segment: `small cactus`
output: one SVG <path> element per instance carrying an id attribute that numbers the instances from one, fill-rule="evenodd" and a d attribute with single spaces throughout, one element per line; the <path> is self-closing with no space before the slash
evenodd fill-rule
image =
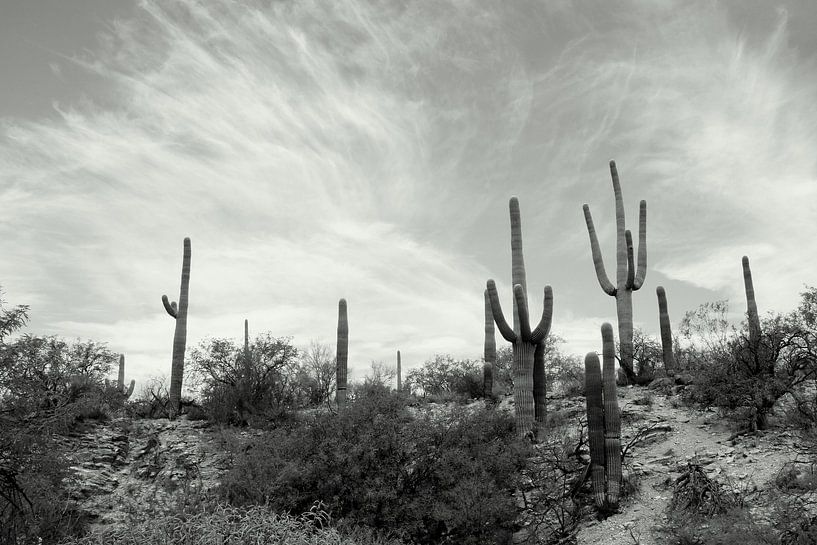
<path id="1" fill-rule="evenodd" d="M 337 387 L 336 399 L 338 407 L 342 407 L 346 405 L 347 383 L 348 343 L 348 332 L 347 303 L 345 299 L 340 299 L 338 306 L 337 344 L 336 361 L 336 389 Z"/>
<path id="2" fill-rule="evenodd" d="M 126 388 L 124 383 L 125 367 L 125 358 L 124 354 L 120 354 L 118 374 L 117 383 L 116 388 L 117 392 L 121 394 L 127 399 L 131 396 L 134 390 L 135 384 L 135 380 L 131 380 L 128 387 Z"/>
<path id="3" fill-rule="evenodd" d="M 668 376 L 673 376 L 675 372 L 675 363 L 673 350 L 671 325 L 668 312 L 666 294 L 665 289 L 661 286 L 657 286 L 656 291 L 659 308 L 659 315 L 660 331 L 662 344 L 664 369 Z"/>
<path id="4" fill-rule="evenodd" d="M 621 457 L 621 436 L 620 415 L 617 399 L 615 360 L 615 348 L 612 327 L 609 323 L 604 323 L 601 328 L 603 344 L 603 370 L 600 370 L 598 355 L 594 352 L 587 353 L 585 360 L 585 378 L 589 444 L 591 457 L 591 475 L 593 486 L 595 504 L 600 510 L 611 511 L 617 509 L 622 478 Z"/>
<path id="5" fill-rule="evenodd" d="M 646 201 L 640 201 L 639 222 L 639 243 L 637 257 L 637 272 L 635 266 L 632 233 L 625 228 L 625 217 L 623 199 L 616 166 L 614 161 L 610 161 L 610 166 L 615 202 L 617 253 L 616 285 L 612 283 L 607 275 L 588 203 L 583 205 L 583 211 L 590 240 L 592 257 L 598 281 L 603 291 L 608 295 L 615 297 L 616 303 L 621 354 L 620 364 L 630 383 L 636 382 L 637 378 L 633 365 L 633 334 L 632 293 L 641 288 L 645 279 L 647 262 L 646 235 Z"/>
<path id="6" fill-rule="evenodd" d="M 486 399 L 490 399 L 493 394 L 493 370 L 496 363 L 496 345 L 494 323 L 491 307 L 490 296 L 487 289 L 484 292 L 485 316 L 484 358 L 483 371 L 483 394 Z"/>
<path id="7" fill-rule="evenodd" d="M 397 371 L 396 375 L 397 387 L 397 392 L 402 392 L 402 380 L 401 359 L 401 355 L 400 350 L 397 350 Z"/>
<path id="8" fill-rule="evenodd" d="M 183 244 L 183 259 L 180 292 L 178 303 L 169 301 L 166 295 L 162 295 L 162 301 L 166 311 L 176 322 L 173 345 L 171 374 L 169 392 L 170 417 L 174 418 L 180 412 L 181 395 L 184 367 L 184 359 L 186 344 L 188 303 L 190 274 L 191 244 L 189 238 L 185 238 Z"/>

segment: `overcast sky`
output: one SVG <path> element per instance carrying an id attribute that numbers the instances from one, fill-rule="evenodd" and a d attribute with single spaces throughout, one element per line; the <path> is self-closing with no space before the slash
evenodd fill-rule
<path id="1" fill-rule="evenodd" d="M 361 378 L 372 360 L 393 361 L 397 348 L 409 368 L 438 353 L 479 358 L 483 340 L 483 288 L 492 277 L 511 308 L 508 197 L 519 195 L 532 313 L 539 315 L 543 285 L 554 286 L 554 331 L 567 339 L 567 351 L 583 354 L 600 346 L 600 323 L 615 320 L 615 301 L 602 292 L 595 278 L 581 204 L 591 205 L 609 275 L 614 275 L 614 212 L 608 160 L 617 160 L 630 228 L 636 228 L 639 199 L 648 200 L 648 274 L 634 300 L 635 325 L 657 332 L 656 285 L 666 286 L 673 325 L 702 302 L 728 298 L 737 321 L 745 311 L 740 256 L 750 256 L 760 311 L 789 311 L 806 284 L 817 285 L 817 5 L 810 1 L 598 2 L 447 0 L 419 2 L 355 0 L 253 1 L 11 0 L 0 5 L 0 281 L 7 304 L 30 304 L 30 333 L 99 339 L 128 356 L 128 379 L 169 373 L 174 323 L 162 308 L 161 294 L 178 299 L 183 237 L 193 239 L 188 347 L 209 336 L 241 338 L 246 317 L 252 334 L 266 329 L 301 346 L 316 338 L 334 345 L 338 298 L 349 300 L 351 378 Z"/>

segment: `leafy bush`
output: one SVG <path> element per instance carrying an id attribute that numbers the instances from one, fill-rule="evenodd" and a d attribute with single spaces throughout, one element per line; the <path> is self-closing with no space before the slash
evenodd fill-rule
<path id="1" fill-rule="evenodd" d="M 685 392 L 687 399 L 698 405 L 718 407 L 748 423 L 751 429 L 761 429 L 767 426 L 767 417 L 779 399 L 787 394 L 796 394 L 801 386 L 813 380 L 817 374 L 817 326 L 808 317 L 809 308 L 803 309 L 811 294 L 807 292 L 803 294 L 804 302 L 798 310 L 785 315 L 770 316 L 762 320 L 760 340 L 755 344 L 750 340 L 746 323 L 740 332 L 728 327 L 725 316 L 728 309 L 725 302 L 703 305 L 696 311 L 687 313 L 682 322 L 681 330 L 688 342 L 686 366 L 696 377 L 694 384 Z"/>
<path id="2" fill-rule="evenodd" d="M 511 493 L 519 470 L 524 466 L 528 447 L 516 439 L 512 418 L 507 415 L 482 408 L 454 408 L 432 414 L 426 411 L 413 416 L 405 406 L 403 397 L 382 388 L 374 388 L 361 394 L 337 415 L 316 415 L 290 430 L 277 430 L 247 444 L 222 482 L 223 495 L 234 505 L 268 504 L 277 511 L 295 514 L 303 512 L 317 500 L 323 501 L 332 516 L 345 518 L 354 523 L 390 532 L 418 543 L 489 543 L 506 538 L 513 529 L 516 509 Z"/>
<path id="3" fill-rule="evenodd" d="M 114 542 L 120 545 L 151 545 L 160 543 L 170 545 L 243 545 L 249 543 L 274 543 L 292 545 L 400 545 L 398 541 L 381 538 L 370 532 L 358 530 L 340 532 L 322 524 L 324 518 L 313 510 L 300 517 L 272 513 L 264 507 L 238 508 L 220 505 L 212 509 L 193 514 L 182 514 L 159 517 L 125 528 L 114 528 L 98 531 L 83 537 L 65 541 L 62 545 L 107 545 Z"/>
<path id="4" fill-rule="evenodd" d="M 455 360 L 452 356 L 437 354 L 433 360 L 428 360 L 419 368 L 414 369 L 407 373 L 404 386 L 407 391 L 420 395 L 424 398 L 428 396 L 450 394 L 448 393 L 463 395 L 469 398 L 479 398 L 483 396 L 483 374 L 481 361 L 473 360 Z"/>

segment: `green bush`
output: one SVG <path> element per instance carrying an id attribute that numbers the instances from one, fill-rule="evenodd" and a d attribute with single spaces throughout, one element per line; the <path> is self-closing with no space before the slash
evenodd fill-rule
<path id="1" fill-rule="evenodd" d="M 525 464 L 528 447 L 516 439 L 512 418 L 506 415 L 482 408 L 458 407 L 413 416 L 405 406 L 405 397 L 374 387 L 370 392 L 361 391 L 355 400 L 337 414 L 315 415 L 298 427 L 270 432 L 263 438 L 247 444 L 222 482 L 223 495 L 234 505 L 268 504 L 276 511 L 297 514 L 306 510 L 316 501 L 324 502 L 332 516 L 391 533 L 417 543 L 499 543 L 512 533 L 516 510 L 512 492 L 517 474 Z"/>

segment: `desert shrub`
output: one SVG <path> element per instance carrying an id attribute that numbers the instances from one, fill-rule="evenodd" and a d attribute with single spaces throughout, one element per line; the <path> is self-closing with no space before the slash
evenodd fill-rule
<path id="1" fill-rule="evenodd" d="M 303 404 L 303 396 L 298 379 L 300 368 L 297 351 L 290 343 L 289 338 L 276 338 L 267 333 L 262 333 L 250 342 L 247 351 L 230 339 L 207 339 L 191 352 L 189 364 L 191 383 L 200 388 L 201 405 L 214 421 L 245 426 L 253 419 L 257 424 L 268 419 L 273 419 Z"/>
<path id="2" fill-rule="evenodd" d="M 481 408 L 451 408 L 433 413 L 421 411 L 414 417 L 405 405 L 405 398 L 382 388 L 373 388 L 366 393 L 359 392 L 354 401 L 337 414 L 317 414 L 290 430 L 275 430 L 247 444 L 222 482 L 222 494 L 234 505 L 269 504 L 275 511 L 296 514 L 305 511 L 317 500 L 323 501 L 333 517 L 346 519 L 355 524 L 388 531 L 417 543 L 489 543 L 506 538 L 512 530 L 516 509 L 511 493 L 518 471 L 524 466 L 527 447 L 516 439 L 512 418 L 502 413 Z"/>
<path id="3" fill-rule="evenodd" d="M 584 395 L 584 372 L 583 359 L 575 355 L 564 354 L 561 349 L 566 340 L 558 335 L 552 333 L 546 338 L 544 354 L 546 387 L 547 395 L 551 396 L 556 392 L 566 396 Z M 497 350 L 497 357 L 493 375 L 495 391 L 503 392 L 507 394 L 513 393 L 513 355 L 511 346 L 505 345 Z"/>
<path id="4" fill-rule="evenodd" d="M 198 513 L 162 516 L 124 528 L 111 528 L 95 532 L 84 537 L 65 541 L 63 545 L 106 545 L 110 543 L 125 545 L 150 545 L 159 543 L 170 545 L 243 545 L 249 543 L 283 543 L 294 545 L 400 545 L 398 541 L 384 538 L 362 530 L 339 531 L 322 523 L 327 520 L 313 510 L 300 517 L 276 514 L 263 507 L 237 508 L 224 505 L 219 505 Z"/>
<path id="5" fill-rule="evenodd" d="M 635 328 L 633 332 L 633 370 L 634 384 L 639 385 L 644 385 L 648 384 L 655 378 L 656 370 L 663 367 L 663 350 L 660 341 L 654 337 L 649 335 L 639 328 Z M 620 354 L 620 344 L 616 342 L 616 355 Z M 630 379 L 627 377 L 625 385 L 630 383 Z"/>
<path id="6" fill-rule="evenodd" d="M 478 398 L 483 396 L 483 378 L 482 363 L 476 360 L 456 360 L 450 355 L 437 354 L 434 358 L 423 363 L 421 367 L 413 369 L 406 374 L 404 384 L 405 390 L 424 397 L 452 393 L 466 396 L 470 398 Z"/>
<path id="7" fill-rule="evenodd" d="M 798 391 L 801 386 L 813 380 L 817 373 L 817 326 L 807 318 L 803 307 L 786 315 L 770 315 L 762 320 L 760 340 L 755 343 L 750 340 L 746 323 L 740 331 L 727 328 L 725 315 L 728 309 L 725 302 L 703 305 L 697 310 L 687 313 L 681 324 L 682 334 L 688 339 L 687 366 L 697 379 L 685 392 L 686 398 L 693 403 L 704 406 L 715 406 L 749 424 L 750 429 L 761 429 L 767 426 L 767 418 L 780 398 Z M 804 301 L 808 300 L 809 292 L 803 294 Z"/>

